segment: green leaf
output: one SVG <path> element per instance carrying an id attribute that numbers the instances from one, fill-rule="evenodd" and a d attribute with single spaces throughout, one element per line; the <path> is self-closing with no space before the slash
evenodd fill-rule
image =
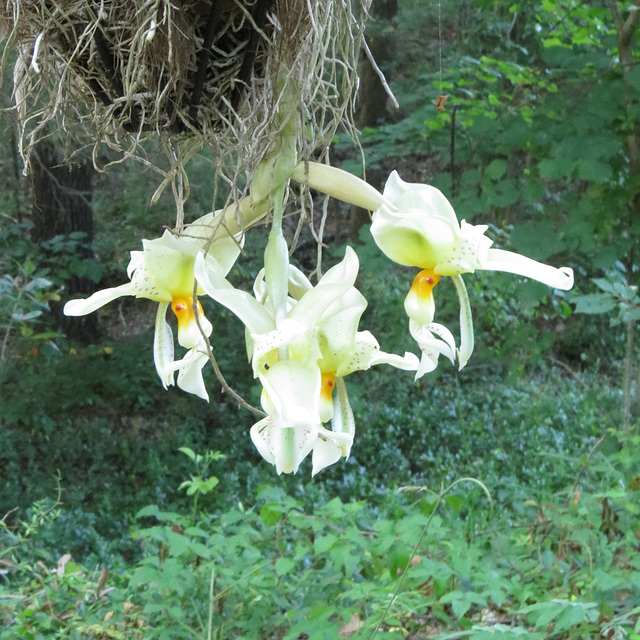
<path id="1" fill-rule="evenodd" d="M 564 610 L 565 604 L 557 601 L 549 601 L 551 602 L 539 603 L 539 608 L 536 615 L 529 618 L 535 626 L 545 628 L 549 623 L 549 622 L 555 618 Z"/>
<path id="2" fill-rule="evenodd" d="M 464 499 L 460 497 L 455 495 L 450 494 L 445 497 L 444 502 L 449 506 L 457 513 L 459 512 L 464 504 Z"/>
<path id="3" fill-rule="evenodd" d="M 275 566 L 275 570 L 277 575 L 283 575 L 289 573 L 293 569 L 295 565 L 294 561 L 287 557 L 283 556 L 276 561 Z"/>
<path id="4" fill-rule="evenodd" d="M 135 519 L 139 518 L 153 516 L 160 520 L 160 510 L 158 505 L 149 505 L 140 509 L 135 515 Z"/>
<path id="5" fill-rule="evenodd" d="M 154 582 L 157 582 L 159 574 L 158 570 L 154 567 L 148 566 L 142 566 L 135 571 L 132 576 L 129 583 L 131 588 L 136 588 L 136 587 Z"/>
<path id="6" fill-rule="evenodd" d="M 572 173 L 574 166 L 574 162 L 565 159 L 558 158 L 554 159 L 550 159 L 540 162 L 538 166 L 539 173 L 541 177 L 556 180 L 568 176 Z"/>
<path id="7" fill-rule="evenodd" d="M 578 296 L 572 300 L 576 305 L 576 313 L 597 314 L 601 314 L 606 313 L 614 309 L 616 305 L 616 299 L 611 294 L 604 293 L 600 294 L 593 294 Z"/>
<path id="8" fill-rule="evenodd" d="M 502 159 L 496 159 L 491 162 L 485 169 L 485 173 L 489 178 L 493 180 L 497 180 L 501 178 L 506 173 L 507 167 L 507 162 Z"/>
<path id="9" fill-rule="evenodd" d="M 196 542 L 192 542 L 190 545 L 191 550 L 196 554 L 201 557 L 208 560 L 212 557 L 212 552 L 208 547 L 201 543 Z"/>
<path id="10" fill-rule="evenodd" d="M 195 461 L 196 455 L 194 451 L 188 447 L 180 447 L 178 450 L 189 457 L 190 459 Z"/>
<path id="11" fill-rule="evenodd" d="M 320 554 L 326 552 L 331 549 L 338 540 L 337 536 L 333 534 L 328 534 L 324 536 L 319 536 L 315 538 L 314 543 L 314 550 L 316 554 Z"/>
<path id="12" fill-rule="evenodd" d="M 272 526 L 276 524 L 280 518 L 282 514 L 281 505 L 278 505 L 278 503 L 266 503 L 261 509 L 260 513 L 260 517 L 264 523 L 268 526 Z"/>
<path id="13" fill-rule="evenodd" d="M 566 606 L 556 622 L 554 629 L 555 634 L 588 620 L 592 621 L 591 611 L 597 615 L 596 604 L 594 603 L 583 603 L 578 602 L 574 603 L 570 603 Z"/>
<path id="14" fill-rule="evenodd" d="M 613 171 L 611 165 L 592 159 L 580 159 L 577 164 L 578 170 L 578 176 L 580 179 L 594 182 L 604 182 L 610 180 L 613 175 Z"/>
<path id="15" fill-rule="evenodd" d="M 537 260 L 545 260 L 550 256 L 560 252 L 564 250 L 565 246 L 561 236 L 557 233 L 552 225 L 546 222 L 527 222 L 513 229 L 510 239 L 514 249 L 519 253 Z"/>

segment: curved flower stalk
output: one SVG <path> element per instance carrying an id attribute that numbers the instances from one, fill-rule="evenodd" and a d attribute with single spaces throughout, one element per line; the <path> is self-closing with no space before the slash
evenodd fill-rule
<path id="1" fill-rule="evenodd" d="M 405 300 L 405 309 L 411 320 L 409 329 L 424 353 L 417 377 L 436 367 L 439 353 L 453 359 L 455 344 L 451 335 L 445 328 L 432 322 L 435 310 L 433 289 L 443 275 L 452 277 L 460 300 L 461 344 L 455 353 L 460 369 L 464 367 L 473 350 L 473 328 L 469 300 L 461 274 L 482 270 L 504 271 L 531 278 L 558 289 L 569 290 L 573 285 L 573 270 L 567 267 L 555 268 L 535 261 L 515 253 L 491 248 L 492 241 L 484 235 L 488 227 L 484 225 L 474 226 L 463 221 L 459 224 L 451 204 L 439 190 L 429 185 L 405 183 L 394 170 L 386 183 L 383 195 L 385 201 L 374 213 L 371 232 L 378 247 L 392 260 L 402 265 L 416 267 L 420 269 Z"/>
<path id="2" fill-rule="evenodd" d="M 79 316 L 88 314 L 122 296 L 132 296 L 149 299 L 159 303 L 156 317 L 154 343 L 154 360 L 157 372 L 165 388 L 174 384 L 174 373 L 178 371 L 177 385 L 182 389 L 208 400 L 202 376 L 202 370 L 208 358 L 204 335 L 209 336 L 213 327 L 206 318 L 199 302 L 194 306 L 194 263 L 196 257 L 209 242 L 209 237 L 175 236 L 166 230 L 162 237 L 152 240 L 143 240 L 143 251 L 132 251 L 127 271 L 130 282 L 117 287 L 101 290 L 86 299 L 71 300 L 63 307 L 66 316 Z M 237 239 L 225 233 L 214 239 L 205 260 L 208 270 L 219 272 L 222 276 L 226 275 L 239 255 L 242 238 Z M 189 351 L 181 360 L 174 360 L 174 343 L 171 329 L 165 318 L 169 305 L 176 316 L 178 323 L 178 343 Z M 194 229 L 203 224 L 199 221 L 194 224 Z"/>
<path id="3" fill-rule="evenodd" d="M 384 363 L 403 369 L 416 370 L 420 364 L 414 353 L 403 356 L 381 352 L 375 337 L 367 331 L 357 331 L 360 318 L 367 305 L 366 301 L 354 286 L 359 264 L 355 252 L 348 247 L 343 261 L 328 271 L 314 287 L 296 267 L 289 266 L 288 292 L 286 316 L 276 323 L 276 311 L 268 293 L 263 271 L 256 278 L 253 295 L 234 288 L 218 272 L 209 270 L 201 255 L 197 258 L 195 268 L 196 277 L 202 289 L 216 301 L 226 306 L 242 320 L 247 329 L 247 345 L 255 376 L 259 378 L 263 386 L 263 406 L 269 416 L 252 427 L 252 438 L 261 455 L 276 466 L 279 472 L 295 472 L 302 459 L 312 451 L 313 474 L 349 455 L 355 431 L 355 423 L 343 378 L 350 373 Z M 323 428 L 322 423 L 331 421 L 331 430 Z"/>

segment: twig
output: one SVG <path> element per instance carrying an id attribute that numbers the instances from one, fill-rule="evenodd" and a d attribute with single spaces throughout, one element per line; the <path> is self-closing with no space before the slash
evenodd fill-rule
<path id="1" fill-rule="evenodd" d="M 400 106 L 384 75 L 384 74 L 376 62 L 365 38 L 363 36 L 362 43 L 363 49 L 368 59 L 379 79 L 386 93 L 391 100 L 393 105 L 398 110 Z"/>
<path id="2" fill-rule="evenodd" d="M 198 329 L 205 342 L 208 357 L 214 370 L 216 377 L 222 386 L 223 393 L 228 393 L 237 401 L 239 406 L 249 411 L 262 418 L 266 417 L 266 413 L 252 406 L 241 396 L 230 387 L 223 375 L 215 357 L 210 342 L 203 329 L 201 324 L 197 301 L 197 281 L 194 285 L 193 301 L 193 307 L 195 314 L 195 318 Z"/>
<path id="3" fill-rule="evenodd" d="M 577 475 L 573 486 L 569 500 L 570 501 L 575 493 L 576 489 L 581 478 L 584 472 L 591 457 L 598 447 L 604 440 L 606 436 L 606 431 L 593 446 L 589 452 L 584 462 L 581 466 Z"/>

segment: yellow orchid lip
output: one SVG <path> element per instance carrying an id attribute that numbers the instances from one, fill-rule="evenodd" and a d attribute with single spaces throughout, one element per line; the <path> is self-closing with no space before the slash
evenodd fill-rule
<path id="1" fill-rule="evenodd" d="M 179 329 L 186 329 L 190 323 L 194 321 L 195 317 L 193 303 L 193 297 L 180 296 L 173 299 L 171 305 L 172 310 L 177 317 Z M 205 314 L 200 303 L 198 300 L 198 312 L 201 316 Z"/>
<path id="2" fill-rule="evenodd" d="M 414 279 L 411 289 L 421 301 L 427 301 L 431 299 L 433 289 L 439 281 L 441 276 L 434 273 L 434 271 L 430 269 L 424 269 L 418 273 Z"/>
<path id="3" fill-rule="evenodd" d="M 432 322 L 435 312 L 435 304 L 433 294 L 433 289 L 440 280 L 441 276 L 437 274 L 431 269 L 424 269 L 417 274 L 409 291 L 405 299 L 404 305 L 407 315 L 419 325 L 425 325 Z"/>
<path id="4" fill-rule="evenodd" d="M 199 301 L 196 302 L 197 307 L 194 306 L 193 296 L 175 296 L 171 303 L 171 307 L 178 321 L 178 342 L 184 347 L 189 349 L 202 347 L 203 343 L 203 338 L 202 333 L 207 336 L 211 335 L 212 328 L 211 323 L 207 320 L 202 307 Z M 200 326 L 199 328 L 195 312 L 196 307 Z"/>
<path id="5" fill-rule="evenodd" d="M 330 402 L 332 401 L 334 386 L 335 388 L 335 374 L 331 373 L 321 373 L 321 398 L 325 401 Z"/>

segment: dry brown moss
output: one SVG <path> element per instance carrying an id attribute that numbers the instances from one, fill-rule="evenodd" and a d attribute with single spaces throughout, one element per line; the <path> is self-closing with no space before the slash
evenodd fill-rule
<path id="1" fill-rule="evenodd" d="M 50 131 L 52 123 L 98 149 L 103 142 L 123 156 L 135 155 L 140 141 L 150 136 L 162 138 L 175 174 L 205 144 L 213 150 L 219 172 L 232 181 L 242 171 L 250 170 L 271 149 L 280 122 L 276 117 L 284 76 L 287 88 L 299 97 L 300 131 L 299 147 L 304 156 L 331 140 L 339 123 L 350 125 L 356 64 L 366 7 L 343 0 L 8 0 L 0 10 L 3 27 L 19 53 L 14 71 L 14 95 L 21 125 L 24 158 L 35 141 Z"/>

